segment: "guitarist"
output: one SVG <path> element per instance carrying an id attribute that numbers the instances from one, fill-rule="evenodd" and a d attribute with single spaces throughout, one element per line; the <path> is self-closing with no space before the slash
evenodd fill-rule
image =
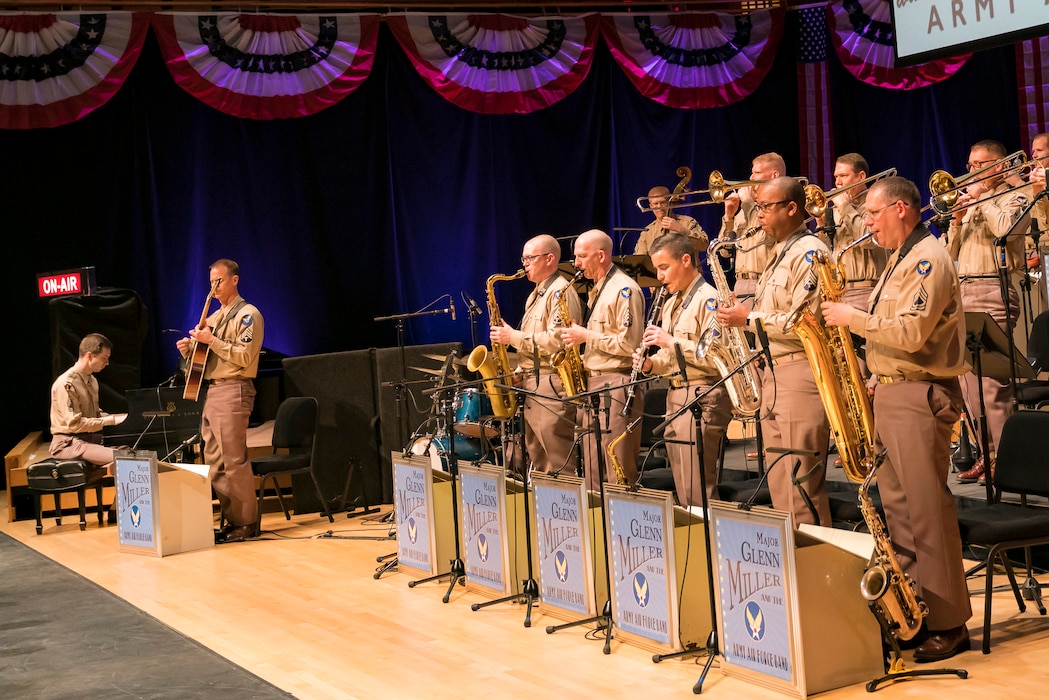
<path id="1" fill-rule="evenodd" d="M 238 292 L 240 266 L 230 259 L 221 259 L 210 265 L 210 282 L 221 307 L 206 318 L 205 322 L 175 344 L 185 358 L 190 355 L 194 343 L 206 345 L 209 350 L 202 378 L 208 389 L 202 413 L 201 435 L 204 442 L 204 458 L 210 469 L 212 483 L 227 523 L 216 535 L 216 543 L 237 542 L 257 535 L 257 506 L 253 475 L 247 451 L 247 428 L 256 393 L 252 379 L 256 376 L 263 342 L 264 320 L 258 309 L 244 300 Z"/>

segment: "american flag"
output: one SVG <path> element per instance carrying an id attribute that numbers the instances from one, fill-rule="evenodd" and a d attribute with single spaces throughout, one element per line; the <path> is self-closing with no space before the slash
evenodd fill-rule
<path id="1" fill-rule="evenodd" d="M 1029 151 L 1034 136 L 1049 130 L 1049 37 L 1044 36 L 1016 43 L 1017 80 L 1019 88 L 1019 106 L 1022 138 L 1025 150 Z"/>
<path id="2" fill-rule="evenodd" d="M 798 9 L 799 33 L 798 66 L 797 71 L 798 85 L 799 132 L 802 173 L 813 182 L 826 188 L 833 184 L 834 149 L 827 67 L 827 59 L 829 47 L 828 18 L 826 7 L 821 5 Z"/>

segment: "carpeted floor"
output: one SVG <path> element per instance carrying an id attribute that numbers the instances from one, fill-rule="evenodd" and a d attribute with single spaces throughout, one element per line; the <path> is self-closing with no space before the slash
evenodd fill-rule
<path id="1" fill-rule="evenodd" d="M 293 697 L 121 600 L 99 586 L 6 536 L 0 533 L 0 698 L 38 699 L 107 698 L 222 698 L 226 700 Z"/>

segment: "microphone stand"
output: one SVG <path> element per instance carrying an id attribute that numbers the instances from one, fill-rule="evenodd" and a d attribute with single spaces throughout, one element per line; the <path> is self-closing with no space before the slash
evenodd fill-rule
<path id="1" fill-rule="evenodd" d="M 497 384 L 497 388 L 514 391 L 518 394 L 517 417 L 520 422 L 521 428 L 517 435 L 517 446 L 520 452 L 523 468 L 522 478 L 527 578 L 522 581 L 521 592 L 493 600 L 480 603 L 473 603 L 471 610 L 476 611 L 489 606 L 504 602 L 515 601 L 527 605 L 524 626 L 528 629 L 531 625 L 531 614 L 535 603 L 540 597 L 539 585 L 534 577 L 533 565 L 531 526 L 531 518 L 529 502 L 529 461 L 524 436 L 524 419 L 526 395 L 531 393 L 526 390 L 506 385 Z M 513 468 L 513 460 L 507 460 L 504 453 L 504 470 Z M 538 375 L 538 365 L 535 373 Z"/>

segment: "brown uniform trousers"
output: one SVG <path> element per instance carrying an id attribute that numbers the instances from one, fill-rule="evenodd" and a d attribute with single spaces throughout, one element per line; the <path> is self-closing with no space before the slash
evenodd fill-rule
<path id="1" fill-rule="evenodd" d="M 525 429 L 525 442 L 528 455 L 535 469 L 547 473 L 562 473 L 574 475 L 576 471 L 577 459 L 574 453 L 574 434 L 577 408 L 573 405 L 554 399 L 529 397 L 525 401 L 524 411 Z M 556 374 L 543 372 L 540 376 L 538 388 L 534 375 L 530 372 L 522 382 L 522 388 L 544 395 L 564 397 L 561 380 Z"/>
<path id="2" fill-rule="evenodd" d="M 606 384 L 610 384 L 611 405 L 608 412 L 608 425 L 606 429 L 604 413 L 601 418 L 600 458 L 604 464 L 604 481 L 612 483 L 617 483 L 617 476 L 608 457 L 607 448 L 611 441 L 625 432 L 630 422 L 642 415 L 644 406 L 644 385 L 637 385 L 631 411 L 626 417 L 621 417 L 620 412 L 626 400 L 626 389 L 621 386 L 629 381 L 629 373 L 590 374 L 587 390 L 592 391 L 604 388 Z M 588 489 L 596 491 L 600 488 L 596 437 L 592 430 L 592 410 L 588 406 L 579 409 L 579 421 L 586 433 L 583 440 L 585 473 Z M 638 474 L 637 459 L 640 450 L 641 430 L 638 426 L 617 445 L 614 452 L 622 468 L 627 485 L 636 483 Z M 604 396 L 600 395 L 599 401 L 604 409 Z"/>
<path id="3" fill-rule="evenodd" d="M 254 525 L 257 518 L 257 504 L 254 480 L 246 446 L 246 436 L 250 415 L 253 408 L 256 391 L 251 379 L 228 379 L 209 384 L 203 410 L 201 432 L 204 443 L 205 462 L 209 465 L 213 488 L 218 498 L 223 513 L 230 524 L 235 526 Z"/>
<path id="4" fill-rule="evenodd" d="M 669 461 L 672 469 L 679 504 L 683 506 L 702 506 L 701 485 L 695 427 L 695 418 L 692 411 L 685 411 L 667 426 L 664 433 Z M 722 386 L 712 391 L 701 400 L 703 428 L 703 465 L 708 499 L 718 499 L 717 480 L 717 468 L 722 441 L 732 414 L 732 406 L 726 389 Z M 667 390 L 666 405 L 666 415 L 672 415 L 695 398 L 697 389 L 703 393 L 709 388 L 700 384 L 686 387 Z"/>

